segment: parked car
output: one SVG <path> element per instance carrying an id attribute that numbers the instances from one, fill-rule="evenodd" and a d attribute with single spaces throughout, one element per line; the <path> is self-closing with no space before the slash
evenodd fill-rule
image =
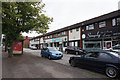
<path id="1" fill-rule="evenodd" d="M 37 47 L 33 46 L 29 47 L 34 50 L 37 50 Z"/>
<path id="2" fill-rule="evenodd" d="M 82 48 L 76 47 L 70 47 L 70 46 L 66 48 L 65 51 L 66 54 L 72 54 L 81 55 L 86 53 L 85 50 L 80 49 Z"/>
<path id="3" fill-rule="evenodd" d="M 83 67 L 88 69 L 88 68 L 93 70 L 97 70 L 100 71 L 105 72 L 105 73 L 108 77 L 113 78 L 119 77 L 120 71 L 120 54 L 119 52 L 111 51 L 107 51 L 104 50 L 100 51 L 91 51 L 84 55 L 77 57 L 79 56 L 75 56 L 71 57 L 70 58 L 69 62 L 71 66 L 75 67 L 76 66 Z"/>
<path id="4" fill-rule="evenodd" d="M 55 47 L 46 47 L 48 48 L 43 48 L 41 51 L 41 56 L 43 57 L 47 57 L 49 59 L 61 59 L 63 56 L 62 52 L 58 51 Z"/>
<path id="5" fill-rule="evenodd" d="M 115 51 L 120 52 L 120 44 L 116 45 L 109 49 Z"/>

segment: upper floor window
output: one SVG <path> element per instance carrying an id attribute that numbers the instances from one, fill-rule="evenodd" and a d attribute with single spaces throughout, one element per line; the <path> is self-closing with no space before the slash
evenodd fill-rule
<path id="1" fill-rule="evenodd" d="M 72 29 L 70 31 L 72 34 Z"/>
<path id="2" fill-rule="evenodd" d="M 116 24 L 116 19 L 114 19 L 116 18 L 112 19 L 112 26 L 115 26 Z"/>
<path id="3" fill-rule="evenodd" d="M 92 24 L 87 26 L 86 25 L 86 30 L 90 30 L 94 29 L 94 25 Z"/>
<path id="4" fill-rule="evenodd" d="M 76 28 L 76 31 L 79 31 L 79 28 Z"/>
<path id="5" fill-rule="evenodd" d="M 58 36 L 60 36 L 60 33 L 58 33 Z"/>
<path id="6" fill-rule="evenodd" d="M 50 36 L 47 37 L 50 38 Z"/>
<path id="7" fill-rule="evenodd" d="M 104 21 L 99 23 L 99 28 L 105 27 L 106 26 L 106 22 Z"/>
<path id="8" fill-rule="evenodd" d="M 117 25 L 120 25 L 120 17 L 118 18 L 117 19 Z"/>
<path id="9" fill-rule="evenodd" d="M 47 36 L 45 36 L 45 39 L 47 39 Z"/>
<path id="10" fill-rule="evenodd" d="M 52 38 L 52 35 L 50 35 L 50 38 Z"/>
<path id="11" fill-rule="evenodd" d="M 66 34 L 65 30 L 63 33 L 62 31 L 62 35 L 66 35 Z"/>
<path id="12" fill-rule="evenodd" d="M 56 34 L 54 34 L 54 37 L 56 37 Z"/>

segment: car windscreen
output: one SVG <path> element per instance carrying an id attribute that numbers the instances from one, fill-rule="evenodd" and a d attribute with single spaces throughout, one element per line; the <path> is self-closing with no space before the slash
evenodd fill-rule
<path id="1" fill-rule="evenodd" d="M 51 47 L 47 49 L 49 49 L 49 51 L 58 51 L 56 48 L 52 47 Z"/>
<path id="2" fill-rule="evenodd" d="M 120 52 L 115 51 L 111 51 L 110 53 L 115 56 L 120 58 Z"/>

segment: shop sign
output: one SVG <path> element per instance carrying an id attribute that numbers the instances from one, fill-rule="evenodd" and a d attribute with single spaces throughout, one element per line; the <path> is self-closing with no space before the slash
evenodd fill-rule
<path id="1" fill-rule="evenodd" d="M 102 38 L 107 37 L 120 36 L 120 28 L 115 28 L 117 29 L 107 30 L 102 31 L 92 32 L 84 35 L 84 36 L 82 34 L 82 37 L 83 39 L 96 38 Z M 85 36 L 85 38 L 84 37 Z"/>
<path id="2" fill-rule="evenodd" d="M 67 36 L 65 37 L 56 38 L 52 39 L 52 42 L 60 42 L 67 41 Z"/>

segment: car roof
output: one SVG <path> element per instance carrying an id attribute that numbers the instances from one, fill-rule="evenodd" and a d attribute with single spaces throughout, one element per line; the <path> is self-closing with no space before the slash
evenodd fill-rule
<path id="1" fill-rule="evenodd" d="M 87 52 L 112 52 L 109 50 L 87 50 Z"/>

